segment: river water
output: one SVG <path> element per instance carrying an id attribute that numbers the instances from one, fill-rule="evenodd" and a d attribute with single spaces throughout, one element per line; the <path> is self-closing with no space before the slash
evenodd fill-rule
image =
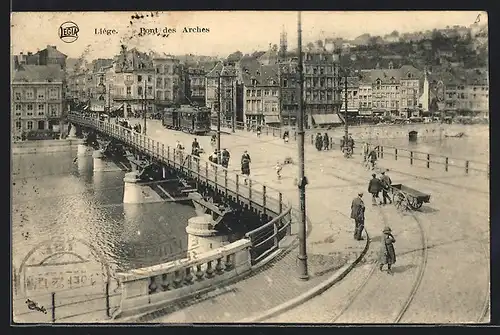
<path id="1" fill-rule="evenodd" d="M 417 138 L 417 142 L 411 142 L 405 139 L 379 139 L 372 142 L 385 146 L 389 146 L 427 153 L 445 156 L 452 158 L 456 158 L 487 163 L 489 162 L 489 129 L 488 125 L 480 125 L 478 126 L 465 126 L 464 131 L 465 135 L 462 137 L 442 137 L 441 139 L 431 137 L 425 138 Z"/>
<path id="2" fill-rule="evenodd" d="M 13 155 L 12 160 L 12 253 L 13 268 L 17 269 L 31 250 L 41 243 L 56 236 L 66 239 L 73 238 L 88 242 L 101 254 L 113 273 L 119 271 L 154 265 L 185 256 L 187 248 L 187 235 L 185 231 L 187 220 L 196 214 L 191 206 L 172 203 L 135 204 L 123 204 L 123 180 L 125 172 L 93 172 L 93 157 L 79 157 L 75 163 L 76 147 L 65 152 Z"/>

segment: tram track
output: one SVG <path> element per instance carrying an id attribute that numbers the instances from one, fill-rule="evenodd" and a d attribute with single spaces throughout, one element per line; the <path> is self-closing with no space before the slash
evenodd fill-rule
<path id="1" fill-rule="evenodd" d="M 421 248 L 419 268 L 414 282 L 410 292 L 403 304 L 397 315 L 394 319 L 394 323 L 400 323 L 408 312 L 418 293 L 427 269 L 428 257 L 428 241 L 424 226 L 420 218 L 418 212 L 407 212 L 417 224 L 420 232 L 420 238 Z M 372 278 L 377 268 L 377 262 L 375 261 L 370 270 L 367 276 L 352 294 L 348 303 L 343 307 L 341 311 L 332 318 L 330 322 L 334 323 L 350 308 L 363 291 Z M 478 316 L 477 321 L 479 324 L 486 316 L 489 309 L 490 298 L 488 289 L 485 295 L 484 302 Z M 488 251 L 484 243 L 479 238 L 476 242 L 480 243 L 484 259 L 488 261 Z M 338 174 L 331 171 L 325 172 L 323 173 L 346 181 L 351 181 L 350 179 L 338 175 Z M 379 212 L 383 217 L 383 221 L 387 223 L 387 219 L 383 210 L 379 208 Z M 343 173 L 347 172 L 340 169 L 332 168 L 332 169 Z M 453 207 L 449 205 L 445 205 L 442 209 Z M 353 171 L 349 171 L 350 176 L 354 174 Z M 404 216 L 404 214 L 397 212 L 402 216 Z M 489 287 L 489 280 L 486 285 Z"/>

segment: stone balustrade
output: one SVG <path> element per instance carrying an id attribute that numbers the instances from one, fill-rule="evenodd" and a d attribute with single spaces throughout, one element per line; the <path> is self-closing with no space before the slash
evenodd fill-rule
<path id="1" fill-rule="evenodd" d="M 196 258 L 185 258 L 154 266 L 132 270 L 126 273 L 117 273 L 117 277 L 121 284 L 122 294 L 120 309 L 115 317 L 123 317 L 157 309 L 162 306 L 199 293 L 206 289 L 212 288 L 216 285 L 245 274 L 251 270 L 250 248 L 253 243 L 245 238 L 205 253 Z"/>

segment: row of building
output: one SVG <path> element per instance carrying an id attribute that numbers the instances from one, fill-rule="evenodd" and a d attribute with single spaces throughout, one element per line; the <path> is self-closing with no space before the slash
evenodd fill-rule
<path id="1" fill-rule="evenodd" d="M 286 34 L 282 33 L 279 49 L 270 45 L 269 50 L 257 57 L 247 55 L 237 59 L 197 63 L 186 63 L 173 56 L 122 47 L 118 55 L 111 59 L 96 59 L 90 65 L 75 64 L 68 66 L 66 56 L 51 45 L 35 54 L 19 55 L 12 60 L 15 67 L 12 85 L 12 98 L 13 128 L 19 131 L 54 129 L 66 110 L 82 102 L 92 111 L 107 112 L 122 110 L 126 116 L 160 112 L 169 106 L 181 104 L 195 104 L 209 107 L 215 115 L 220 112 L 223 119 L 258 124 L 283 125 L 295 125 L 299 108 L 298 73 L 298 53 L 287 49 Z M 343 68 L 333 44 L 327 42 L 306 48 L 303 53 L 303 66 L 304 104 L 307 127 L 342 123 L 346 115 L 350 118 L 375 114 L 402 117 L 416 116 L 422 113 L 450 110 L 468 110 L 487 114 L 489 97 L 488 71 L 484 69 L 457 71 L 418 69 L 408 64 L 394 68 L 390 62 L 386 68 L 348 70 Z"/>

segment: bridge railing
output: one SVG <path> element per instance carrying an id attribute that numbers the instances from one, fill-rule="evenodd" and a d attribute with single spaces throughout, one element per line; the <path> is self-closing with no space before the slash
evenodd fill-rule
<path id="1" fill-rule="evenodd" d="M 108 135 L 112 136 L 149 155 L 154 159 L 164 164 L 171 166 L 181 172 L 185 176 L 209 185 L 218 193 L 232 197 L 236 202 L 241 203 L 255 211 L 260 208 L 264 222 L 269 221 L 264 228 L 260 228 L 256 231 L 250 232 L 246 235 L 252 240 L 252 262 L 254 263 L 261 259 L 261 254 L 270 252 L 264 246 L 276 249 L 277 245 L 271 245 L 269 236 L 283 238 L 285 234 L 290 234 L 292 222 L 291 205 L 283 198 L 283 194 L 277 190 L 260 183 L 246 176 L 230 171 L 222 166 L 205 161 L 182 150 L 173 148 L 129 129 L 116 124 L 77 114 L 69 114 L 70 121 L 94 128 Z M 263 244 L 264 239 L 267 244 Z"/>
<path id="2" fill-rule="evenodd" d="M 391 156 L 396 160 L 403 160 L 414 166 L 426 167 L 432 169 L 441 169 L 446 172 L 450 171 L 455 172 L 461 171 L 467 174 L 477 174 L 486 175 L 489 179 L 490 168 L 488 163 L 478 161 L 474 160 L 470 160 L 442 155 L 423 152 L 390 146 L 383 146 L 379 145 L 377 149 L 378 158 L 383 158 L 386 156 Z M 261 133 L 267 135 L 282 138 L 286 128 L 289 132 L 289 140 L 297 140 L 296 129 L 286 127 L 282 128 L 263 125 L 261 128 Z M 236 122 L 236 129 L 255 132 L 255 126 L 251 126 L 241 122 Z M 341 137 L 337 136 L 330 136 L 330 148 L 334 148 L 334 142 L 339 145 Z M 377 144 L 357 140 L 357 146 L 360 151 L 362 146 L 365 142 L 372 147 Z M 315 134 L 310 134 L 308 140 L 311 145 L 315 146 Z M 222 122 L 221 126 L 225 128 L 232 128 L 231 122 Z M 401 127 L 401 125 L 384 125 L 384 127 Z M 212 119 L 212 126 L 216 126 L 216 121 Z M 365 126 L 357 126 L 360 127 L 367 127 Z"/>

